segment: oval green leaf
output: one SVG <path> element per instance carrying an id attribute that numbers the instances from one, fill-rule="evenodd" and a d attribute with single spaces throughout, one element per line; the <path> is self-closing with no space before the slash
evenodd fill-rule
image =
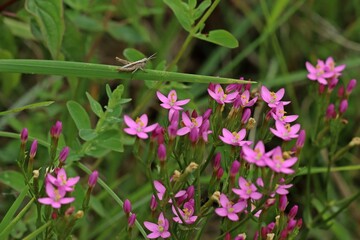
<path id="1" fill-rule="evenodd" d="M 218 45 L 230 48 L 235 48 L 239 46 L 239 44 L 236 38 L 229 32 L 225 30 L 221 29 L 219 30 L 215 30 L 211 31 L 207 34 L 196 34 L 195 37 L 205 41 L 211 42 Z"/>
<path id="2" fill-rule="evenodd" d="M 78 103 L 74 101 L 68 101 L 67 103 L 67 107 L 70 114 L 75 123 L 76 126 L 78 130 L 83 129 L 91 129 L 90 119 L 87 113 L 83 107 Z"/>

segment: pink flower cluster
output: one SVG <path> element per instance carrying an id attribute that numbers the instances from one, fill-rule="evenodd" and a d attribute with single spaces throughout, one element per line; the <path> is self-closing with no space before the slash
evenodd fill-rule
<path id="1" fill-rule="evenodd" d="M 320 94 L 323 94 L 327 86 L 327 93 L 330 94 L 335 88 L 338 84 L 339 78 L 346 66 L 345 64 L 337 66 L 335 66 L 335 63 L 332 57 L 328 57 L 325 62 L 319 59 L 315 67 L 308 62 L 306 62 L 306 67 L 309 72 L 307 76 L 309 80 L 317 80 L 319 84 L 319 90 Z M 343 115 L 346 111 L 348 107 L 348 98 L 350 94 L 356 86 L 358 80 L 352 79 L 347 83 L 346 87 L 342 86 L 338 87 L 337 101 L 338 109 L 337 111 L 334 103 L 330 103 L 327 108 L 325 116 L 327 120 L 334 119 L 338 116 Z"/>
<path id="2" fill-rule="evenodd" d="M 54 208 L 58 209 L 64 204 L 68 204 L 74 201 L 76 199 L 73 197 L 66 197 L 66 192 L 73 192 L 75 184 L 79 181 L 80 177 L 78 176 L 71 178 L 67 178 L 67 173 L 66 175 L 65 169 L 61 168 L 62 169 L 57 169 L 57 176 L 55 177 L 50 174 L 47 175 L 45 181 L 45 189 L 48 197 L 38 199 L 39 202 L 45 205 L 50 205 Z"/>

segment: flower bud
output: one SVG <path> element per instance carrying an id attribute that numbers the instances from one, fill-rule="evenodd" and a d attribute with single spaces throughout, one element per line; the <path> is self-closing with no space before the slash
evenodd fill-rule
<path id="1" fill-rule="evenodd" d="M 288 203 L 288 200 L 286 195 L 281 195 L 279 198 L 279 210 L 282 212 L 284 212 Z"/>
<path id="2" fill-rule="evenodd" d="M 192 185 L 188 187 L 186 191 L 187 193 L 187 199 L 192 199 L 194 197 L 195 187 Z"/>
<path id="3" fill-rule="evenodd" d="M 216 176 L 219 181 L 222 177 L 224 173 L 224 172 L 223 168 L 220 167 L 217 172 L 217 176 Z"/>
<path id="4" fill-rule="evenodd" d="M 330 104 L 327 109 L 326 112 L 326 118 L 328 119 L 335 118 L 336 116 L 335 106 L 334 104 Z"/>
<path id="5" fill-rule="evenodd" d="M 64 147 L 61 151 L 59 155 L 59 161 L 62 163 L 64 163 L 66 160 L 68 156 L 70 148 L 66 146 L 67 147 Z"/>
<path id="6" fill-rule="evenodd" d="M 275 236 L 275 234 L 273 233 L 268 233 L 266 237 L 266 240 L 273 240 Z"/>
<path id="7" fill-rule="evenodd" d="M 196 143 L 199 137 L 199 133 L 198 129 L 194 127 L 195 128 L 192 128 L 189 134 L 190 141 L 193 143 Z"/>
<path id="8" fill-rule="evenodd" d="M 293 219 L 289 219 L 287 226 L 287 230 L 291 232 L 295 227 L 296 226 L 297 220 Z"/>
<path id="9" fill-rule="evenodd" d="M 243 113 L 242 116 L 241 123 L 243 124 L 247 123 L 251 115 L 251 110 L 250 108 L 246 108 Z"/>
<path id="10" fill-rule="evenodd" d="M 319 84 L 319 93 L 320 95 L 324 93 L 326 86 L 327 85 Z"/>
<path id="11" fill-rule="evenodd" d="M 217 154 L 216 152 L 213 162 L 213 168 L 215 172 L 217 172 L 221 165 L 220 163 L 221 161 L 221 154 L 219 151 Z"/>
<path id="12" fill-rule="evenodd" d="M 127 198 L 124 202 L 123 206 L 123 210 L 126 215 L 129 215 L 132 209 L 132 207 L 130 202 Z"/>
<path id="13" fill-rule="evenodd" d="M 348 145 L 351 147 L 358 146 L 360 145 L 360 137 L 354 137 Z"/>
<path id="14" fill-rule="evenodd" d="M 33 170 L 33 178 L 38 178 L 40 173 L 39 170 Z"/>
<path id="15" fill-rule="evenodd" d="M 161 161 L 159 162 L 164 162 L 166 159 L 166 148 L 164 144 L 162 143 L 161 143 L 158 148 L 158 152 L 157 152 L 159 160 Z"/>
<path id="16" fill-rule="evenodd" d="M 89 177 L 88 182 L 89 187 L 93 188 L 93 186 L 94 188 L 96 184 L 98 179 L 98 170 L 97 172 L 96 170 L 92 172 Z"/>
<path id="17" fill-rule="evenodd" d="M 134 226 L 136 218 L 136 214 L 131 214 L 129 218 L 128 219 L 128 227 L 131 228 Z"/>
<path id="18" fill-rule="evenodd" d="M 345 90 L 343 86 L 340 86 L 338 90 L 338 98 L 342 99 L 344 96 Z"/>
<path id="19" fill-rule="evenodd" d="M 349 95 L 355 87 L 357 83 L 357 80 L 355 79 L 351 79 L 353 80 L 350 80 L 346 88 L 346 94 Z"/>
<path id="20" fill-rule="evenodd" d="M 27 142 L 28 138 L 28 130 L 27 128 L 23 128 L 21 132 L 20 137 L 22 144 L 25 144 Z"/>
<path id="21" fill-rule="evenodd" d="M 185 172 L 186 173 L 188 174 L 193 172 L 198 168 L 198 164 L 194 162 L 192 162 L 186 167 Z"/>
<path id="22" fill-rule="evenodd" d="M 210 108 L 208 109 L 204 112 L 204 113 L 202 117 L 203 117 L 203 121 L 209 119 L 212 113 L 212 109 Z"/>
<path id="23" fill-rule="evenodd" d="M 290 219 L 294 219 L 298 211 L 298 206 L 296 205 L 294 205 L 289 212 L 288 216 Z"/>
<path id="24" fill-rule="evenodd" d="M 221 193 L 219 191 L 215 191 L 211 197 L 210 199 L 214 202 L 218 202 L 216 203 L 220 204 L 220 197 Z"/>
<path id="25" fill-rule="evenodd" d="M 332 92 L 332 91 L 336 86 L 339 80 L 337 79 L 339 78 L 334 77 L 330 79 L 328 85 L 328 92 Z"/>
<path id="26" fill-rule="evenodd" d="M 157 203 L 156 199 L 154 195 L 152 195 L 150 203 L 150 207 L 151 211 L 155 211 L 157 207 Z"/>
<path id="27" fill-rule="evenodd" d="M 59 138 L 60 135 L 62 131 L 62 123 L 61 121 L 57 121 L 55 124 L 55 125 L 52 126 L 50 131 L 51 137 L 58 138 Z"/>
<path id="28" fill-rule="evenodd" d="M 348 106 L 348 101 L 347 99 L 343 99 L 340 103 L 339 110 L 340 114 L 346 113 L 344 112 L 347 110 Z"/>
<path id="29" fill-rule="evenodd" d="M 246 238 L 246 234 L 244 233 L 240 233 L 242 234 L 238 234 L 234 239 L 235 240 L 245 240 Z"/>
<path id="30" fill-rule="evenodd" d="M 64 215 L 67 216 L 71 216 L 75 210 L 75 207 L 73 206 L 71 206 L 66 210 Z"/>
<path id="31" fill-rule="evenodd" d="M 78 210 L 74 216 L 75 219 L 81 219 L 84 215 L 84 211 L 80 210 L 79 211 Z"/>
<path id="32" fill-rule="evenodd" d="M 36 154 L 37 151 L 38 141 L 35 139 L 32 143 L 30 150 L 30 158 L 34 158 Z"/>
<path id="33" fill-rule="evenodd" d="M 304 145 L 306 137 L 306 133 L 305 130 L 300 130 L 299 135 L 297 139 L 296 146 L 298 148 L 302 148 Z"/>
<path id="34" fill-rule="evenodd" d="M 224 238 L 224 240 L 231 240 L 231 234 L 228 232 L 227 232 Z"/>
<path id="35" fill-rule="evenodd" d="M 246 129 L 251 130 L 249 129 L 253 129 L 256 125 L 256 120 L 253 118 L 249 118 L 248 123 L 247 121 Z"/>
<path id="36" fill-rule="evenodd" d="M 230 170 L 230 177 L 235 177 L 238 172 L 240 168 L 240 164 L 241 165 L 239 161 L 235 160 L 232 164 Z"/>

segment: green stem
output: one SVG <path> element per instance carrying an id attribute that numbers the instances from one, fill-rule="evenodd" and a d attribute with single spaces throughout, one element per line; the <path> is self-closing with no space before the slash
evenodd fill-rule
<path id="1" fill-rule="evenodd" d="M 35 230 L 35 231 L 30 234 L 24 238 L 22 239 L 25 240 L 29 240 L 33 239 L 47 228 L 51 223 L 51 221 L 49 221 L 43 225 Z"/>
<path id="2" fill-rule="evenodd" d="M 15 225 L 23 216 L 28 210 L 31 206 L 32 204 L 35 200 L 35 198 L 32 198 L 26 205 L 18 214 L 7 226 L 0 234 L 0 239 L 6 239 L 7 235 L 8 235 Z"/>

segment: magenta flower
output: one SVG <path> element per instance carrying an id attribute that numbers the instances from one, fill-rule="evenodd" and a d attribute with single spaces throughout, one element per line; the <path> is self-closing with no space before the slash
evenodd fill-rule
<path id="1" fill-rule="evenodd" d="M 288 141 L 294 138 L 296 138 L 298 137 L 298 133 L 300 129 L 300 124 L 295 124 L 292 126 L 289 124 L 288 123 L 284 125 L 284 124 L 279 121 L 276 121 L 275 124 L 276 129 L 270 128 L 270 131 L 276 136 L 284 140 L 284 141 Z"/>
<path id="2" fill-rule="evenodd" d="M 242 177 L 240 177 L 239 180 L 239 185 L 240 189 L 233 188 L 232 190 L 235 194 L 240 195 L 238 196 L 242 199 L 248 200 L 247 199 L 259 200 L 262 196 L 262 194 L 258 192 L 257 193 L 257 188 L 254 184 L 249 181 L 246 180 Z"/>
<path id="3" fill-rule="evenodd" d="M 192 199 L 191 198 L 188 202 L 184 203 L 183 208 L 183 209 L 178 208 L 178 212 L 179 212 L 182 218 L 185 222 L 187 224 L 192 224 L 196 221 L 198 217 L 196 216 L 194 216 L 194 200 Z M 176 217 L 173 217 L 173 220 L 178 223 L 183 224 L 183 223 L 177 212 L 174 205 L 173 207 L 172 205 L 172 210 Z"/>
<path id="4" fill-rule="evenodd" d="M 34 158 L 36 154 L 38 145 L 38 142 L 35 138 L 31 145 L 30 152 L 29 154 L 30 158 Z"/>
<path id="5" fill-rule="evenodd" d="M 129 127 L 124 129 L 124 131 L 130 135 L 136 135 L 140 138 L 143 139 L 147 139 L 148 137 L 147 133 L 150 132 L 151 132 L 156 128 L 158 124 L 156 123 L 149 126 L 147 126 L 148 122 L 148 116 L 145 114 L 143 114 L 143 115 L 136 119 L 135 121 L 128 116 L 129 115 L 124 115 L 124 118 L 125 124 Z"/>
<path id="6" fill-rule="evenodd" d="M 262 167 L 266 166 L 266 162 L 265 159 L 267 159 L 272 155 L 270 154 L 265 152 L 265 147 L 262 141 L 259 141 L 256 145 L 254 149 L 254 150 L 249 147 L 250 146 L 244 145 L 242 149 L 243 151 L 243 157 L 247 162 L 252 163 L 260 167 Z"/>
<path id="7" fill-rule="evenodd" d="M 61 207 L 62 204 L 67 204 L 72 202 L 76 199 L 72 197 L 65 197 L 66 193 L 65 189 L 63 188 L 54 188 L 54 186 L 49 182 L 47 182 L 45 187 L 48 197 L 44 198 L 39 198 L 38 201 L 43 204 L 46 205 L 51 205 L 52 207 L 57 209 Z"/>
<path id="8" fill-rule="evenodd" d="M 20 137 L 21 141 L 23 144 L 27 142 L 28 136 L 28 130 L 27 128 L 23 128 L 21 132 Z"/>
<path id="9" fill-rule="evenodd" d="M 283 158 L 283 154 L 281 148 L 279 146 L 272 150 L 272 159 L 266 160 L 267 165 L 274 171 L 278 173 L 290 174 L 294 173 L 294 170 L 290 168 L 296 163 L 297 159 L 296 157 L 293 157 L 286 160 Z"/>
<path id="10" fill-rule="evenodd" d="M 55 138 L 59 138 L 60 135 L 62 131 L 62 123 L 61 121 L 57 121 L 51 128 L 50 131 L 51 136 Z"/>
<path id="11" fill-rule="evenodd" d="M 96 171 L 93 171 L 90 175 L 88 180 L 88 184 L 90 188 L 94 188 L 97 182 L 98 178 L 98 171 L 94 170 Z"/>
<path id="12" fill-rule="evenodd" d="M 144 225 L 151 233 L 146 236 L 151 239 L 155 239 L 160 237 L 165 239 L 170 237 L 170 232 L 168 231 L 169 227 L 169 222 L 164 216 L 162 212 L 161 212 L 159 216 L 157 224 L 155 223 L 150 222 L 146 221 L 145 220 Z"/>
<path id="13" fill-rule="evenodd" d="M 221 194 L 220 197 L 220 203 L 221 207 L 216 209 L 215 210 L 216 214 L 222 217 L 227 217 L 232 221 L 237 221 L 239 220 L 239 216 L 236 214 L 242 212 L 246 207 L 247 205 L 245 201 L 241 201 L 235 204 L 233 202 L 229 201 L 226 195 L 225 194 Z"/>
<path id="14" fill-rule="evenodd" d="M 182 106 L 186 104 L 190 101 L 190 99 L 186 99 L 177 101 L 177 94 L 175 90 L 171 90 L 168 95 L 167 97 L 160 92 L 158 90 L 157 93 L 156 93 L 159 99 L 162 103 L 159 105 L 166 109 L 169 109 L 169 118 L 170 120 L 172 116 L 175 111 L 178 111 L 184 109 L 180 106 Z"/>
<path id="15" fill-rule="evenodd" d="M 72 178 L 67 178 L 67 176 L 65 171 L 62 167 L 58 172 L 56 178 L 50 174 L 47 175 L 47 180 L 51 183 L 56 186 L 60 189 L 63 189 L 67 192 L 72 192 L 74 189 L 75 184 L 79 181 L 80 177 L 79 176 Z"/>
<path id="16" fill-rule="evenodd" d="M 264 86 L 262 86 L 261 89 L 261 98 L 267 103 L 270 108 L 273 108 L 277 106 L 281 101 L 280 101 L 283 97 L 285 93 L 285 89 L 283 88 L 282 88 L 275 93 L 276 92 L 271 92 Z M 290 103 L 289 101 L 286 102 L 282 101 L 283 105 L 286 105 Z"/>
<path id="17" fill-rule="evenodd" d="M 208 92 L 211 97 L 217 102 L 222 105 L 226 103 L 230 103 L 234 101 L 238 94 L 238 92 L 235 92 L 227 94 L 224 93 L 223 89 L 220 84 L 216 84 L 214 91 L 208 88 Z"/>
<path id="18" fill-rule="evenodd" d="M 251 141 L 243 141 L 246 135 L 246 129 L 242 129 L 238 132 L 231 132 L 225 128 L 222 129 L 223 136 L 219 136 L 219 137 L 224 143 L 235 146 L 239 146 L 250 145 L 251 143 Z"/>
<path id="19" fill-rule="evenodd" d="M 279 121 L 283 123 L 284 124 L 289 123 L 295 121 L 298 117 L 298 115 L 291 115 L 285 116 L 286 112 L 284 109 L 284 106 L 282 102 L 280 102 L 276 107 L 275 109 L 272 109 L 276 112 L 271 112 L 271 114 L 273 118 L 275 121 Z"/>
<path id="20" fill-rule="evenodd" d="M 203 119 L 201 116 L 199 116 L 195 118 L 191 118 L 184 112 L 182 112 L 182 122 L 186 125 L 178 130 L 177 131 L 177 135 L 182 136 L 188 133 L 194 128 L 196 128 L 198 132 L 201 125 L 202 125 Z"/>
<path id="21" fill-rule="evenodd" d="M 326 72 L 327 68 L 325 64 L 322 60 L 318 60 L 317 63 L 316 67 L 315 67 L 308 62 L 306 62 L 306 67 L 308 71 L 309 72 L 307 76 L 309 80 L 315 81 L 315 80 L 319 82 L 319 83 L 323 85 L 327 85 L 328 84 L 326 78 L 329 78 L 333 76 L 333 73 L 331 72 Z"/>

